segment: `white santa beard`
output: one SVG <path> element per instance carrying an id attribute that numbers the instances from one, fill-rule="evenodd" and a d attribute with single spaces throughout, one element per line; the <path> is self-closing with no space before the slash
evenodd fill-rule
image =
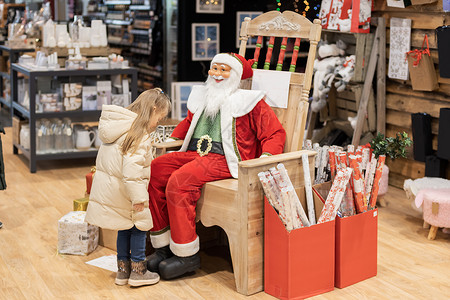
<path id="1" fill-rule="evenodd" d="M 229 78 L 225 79 L 218 83 L 215 79 L 209 76 L 206 82 L 206 105 L 204 111 L 204 115 L 212 119 L 216 116 L 220 109 L 222 105 L 228 98 L 232 93 L 236 91 L 240 83 L 240 77 L 238 73 L 233 70 L 231 70 Z"/>

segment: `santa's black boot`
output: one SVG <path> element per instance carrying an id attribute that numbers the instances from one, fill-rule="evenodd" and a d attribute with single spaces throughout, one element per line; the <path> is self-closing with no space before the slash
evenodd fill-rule
<path id="1" fill-rule="evenodd" d="M 155 252 L 149 256 L 147 258 L 147 269 L 152 272 L 156 272 L 159 273 L 159 264 L 163 261 L 173 256 L 174 255 L 170 249 L 169 245 L 159 248 L 155 248 Z"/>
<path id="2" fill-rule="evenodd" d="M 180 257 L 175 255 L 172 257 L 161 262 L 159 265 L 160 276 L 166 280 L 175 278 L 189 272 L 192 272 L 200 268 L 200 257 L 199 253 L 194 254 L 194 255 L 186 257 Z"/>

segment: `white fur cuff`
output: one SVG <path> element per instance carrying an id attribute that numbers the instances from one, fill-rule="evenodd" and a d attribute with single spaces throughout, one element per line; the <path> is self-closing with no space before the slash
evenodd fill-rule
<path id="1" fill-rule="evenodd" d="M 170 239 L 171 241 L 170 234 L 170 230 L 168 230 L 164 232 L 163 233 L 154 235 L 151 233 L 150 232 L 150 237 L 151 243 L 154 248 L 161 248 L 170 244 Z"/>
<path id="2" fill-rule="evenodd" d="M 195 254 L 199 251 L 199 237 L 197 236 L 195 240 L 189 243 L 183 244 L 179 244 L 175 243 L 171 238 L 170 241 L 170 248 L 173 253 L 177 256 L 182 257 L 186 257 L 191 256 Z"/>

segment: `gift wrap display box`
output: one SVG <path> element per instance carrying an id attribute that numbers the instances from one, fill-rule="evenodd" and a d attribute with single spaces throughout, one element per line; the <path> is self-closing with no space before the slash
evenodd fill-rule
<path id="1" fill-rule="evenodd" d="M 342 288 L 348 286 L 377 275 L 377 238 L 378 210 L 374 209 L 366 212 L 347 217 L 341 218 L 337 215 L 335 222 L 335 287 Z M 314 190 L 322 199 L 326 199 L 331 186 L 331 182 L 327 182 L 313 186 Z M 314 193 L 314 197 L 318 196 Z"/>
<path id="2" fill-rule="evenodd" d="M 95 250 L 98 244 L 99 236 L 99 229 L 97 226 L 91 225 L 85 222 L 86 211 L 72 211 L 61 218 L 58 222 L 58 253 L 65 254 L 86 255 Z"/>
<path id="3" fill-rule="evenodd" d="M 336 261 L 335 272 L 335 287 L 342 288 L 348 286 L 377 275 L 377 236 L 378 210 L 374 209 L 366 212 L 343 218 L 336 217 L 336 252 L 335 257 Z"/>
<path id="4" fill-rule="evenodd" d="M 265 292 L 280 299 L 301 299 L 334 290 L 335 240 L 335 220 L 319 224 L 287 231 L 275 209 L 264 199 L 264 209 L 265 213 L 264 224 L 264 282 Z M 318 198 L 314 197 L 316 218 L 317 220 L 324 205 Z M 299 188 L 297 192 L 303 207 L 306 211 L 305 188 Z"/>

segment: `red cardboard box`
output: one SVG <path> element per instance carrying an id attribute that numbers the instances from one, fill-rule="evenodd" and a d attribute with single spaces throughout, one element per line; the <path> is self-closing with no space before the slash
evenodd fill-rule
<path id="1" fill-rule="evenodd" d="M 336 217 L 336 245 L 335 249 L 336 253 L 335 282 L 335 287 L 342 288 L 377 275 L 377 228 L 378 210 L 376 209 L 349 217 L 342 218 Z"/>
<path id="2" fill-rule="evenodd" d="M 265 292 L 280 299 L 301 299 L 334 290 L 334 271 L 335 261 L 334 257 L 335 235 L 335 221 L 328 222 L 303 228 L 296 229 L 288 232 L 273 207 L 265 199 L 264 238 L 264 282 Z M 316 211 L 321 211 L 323 205 L 315 196 Z M 301 201 L 305 209 L 307 209 L 302 196 Z M 304 196 L 304 189 L 298 194 Z"/>

